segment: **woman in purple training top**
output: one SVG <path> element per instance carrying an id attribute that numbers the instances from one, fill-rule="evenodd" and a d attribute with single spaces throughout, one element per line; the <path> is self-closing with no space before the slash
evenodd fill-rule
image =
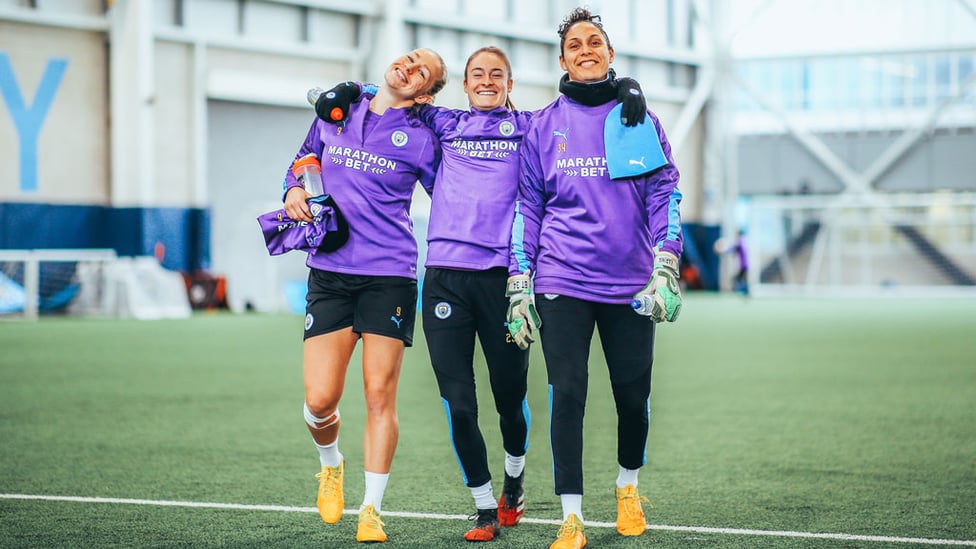
<path id="1" fill-rule="evenodd" d="M 474 52 L 467 60 L 463 85 L 471 107 L 469 111 L 425 106 L 420 115 L 441 141 L 443 160 L 438 172 L 430 210 L 422 301 L 423 330 L 450 429 L 450 436 L 466 487 L 470 489 L 477 510 L 475 525 L 463 536 L 470 541 L 494 540 L 500 527 L 516 526 L 524 510 L 523 478 L 530 416 L 526 398 L 528 353 L 514 345 L 504 323 L 507 303 L 501 298 L 507 275 L 508 246 L 517 184 L 518 151 L 530 113 L 513 110 L 509 95 L 513 85 L 511 66 L 503 50 L 487 46 Z M 478 424 L 478 406 L 473 365 L 476 333 L 484 353 L 505 451 L 505 472 L 500 499 L 494 498 L 485 442 Z"/>
<path id="2" fill-rule="evenodd" d="M 507 278 L 521 142 L 532 113 L 514 110 L 509 94 L 513 85 L 511 66 L 505 52 L 492 45 L 478 49 L 466 60 L 464 87 L 471 109 L 460 110 L 424 105 L 419 115 L 440 139 L 443 157 L 435 182 L 427 234 L 428 248 L 422 299 L 423 328 L 449 426 L 452 445 L 476 506 L 475 525 L 463 535 L 467 541 L 487 541 L 496 538 L 500 527 L 516 526 L 524 513 L 523 478 L 530 415 L 526 399 L 528 352 L 515 343 L 504 322 L 508 301 L 504 295 Z M 505 452 L 505 471 L 502 494 L 496 502 L 493 493 L 485 443 L 478 424 L 478 407 L 473 366 L 476 335 L 484 352 Z M 636 117 L 645 113 L 644 99 L 633 79 L 614 82 L 615 94 L 626 100 L 625 111 Z M 359 96 L 360 86 L 352 82 L 335 87 L 332 101 L 326 92 L 315 107 L 322 117 L 336 108 L 345 109 L 344 98 Z"/>
<path id="3" fill-rule="evenodd" d="M 405 347 L 412 345 L 417 295 L 417 250 L 408 209 L 418 180 L 430 193 L 440 158 L 440 148 L 435 136 L 416 116 L 414 105 L 431 102 L 446 80 L 446 70 L 440 56 L 431 49 L 417 49 L 394 61 L 386 70 L 385 81 L 371 100 L 358 102 L 350 107 L 348 123 L 338 127 L 316 119 L 295 158 L 314 152 L 321 160 L 325 189 L 340 206 L 349 224 L 349 239 L 340 249 L 327 253 L 310 252 L 306 263 L 310 267 L 304 337 L 305 419 L 320 456 L 321 469 L 317 505 L 325 523 L 339 522 L 343 511 L 343 458 L 338 448 L 340 417 L 338 408 L 351 356 L 359 338 L 363 340 L 363 373 L 367 418 L 364 437 L 365 492 L 357 532 L 357 541 L 381 542 L 387 539 L 379 513 L 399 433 L 396 405 L 396 390 Z M 307 192 L 289 169 L 286 175 L 284 209 L 291 219 L 311 222 Z"/>
<path id="4" fill-rule="evenodd" d="M 652 113 L 642 129 L 649 135 L 647 154 L 637 154 L 622 164 L 649 170 L 611 181 L 609 156 L 618 150 L 605 144 L 605 130 L 620 129 L 611 110 L 616 106 L 610 66 L 614 53 L 599 18 L 583 8 L 576 8 L 559 27 L 561 67 L 567 72 L 560 84 L 561 97 L 534 115 L 522 143 L 518 200 L 512 240 L 509 327 L 517 341 L 531 341 L 539 327 L 550 389 L 550 425 L 555 491 L 560 496 L 564 522 L 551 549 L 580 549 L 586 545 L 582 520 L 583 468 L 583 419 L 587 393 L 588 359 L 594 327 L 598 328 L 609 373 L 617 415 L 617 531 L 625 537 L 643 534 L 646 524 L 637 489 L 637 473 L 644 463 L 649 424 L 651 375 L 655 320 L 675 320 L 680 306 L 677 284 L 677 258 L 681 253 L 678 177 L 663 128 Z M 636 296 L 650 295 L 656 305 L 651 317 L 637 315 L 631 304 Z M 649 161 L 656 145 L 661 164 L 656 168 Z"/>

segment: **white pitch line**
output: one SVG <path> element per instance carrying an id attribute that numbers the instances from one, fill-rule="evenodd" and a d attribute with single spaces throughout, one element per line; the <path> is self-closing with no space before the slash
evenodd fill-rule
<path id="1" fill-rule="evenodd" d="M 806 538 L 827 539 L 887 543 L 907 543 L 935 545 L 976 547 L 976 540 L 959 540 L 928 538 L 916 538 L 836 533 L 826 533 L 726 528 L 687 526 L 648 525 L 648 529 L 667 531 L 713 534 Z M 0 499 L 62 501 L 88 503 L 107 503 L 182 507 L 318 513 L 315 507 L 308 507 L 181 501 L 94 497 L 38 495 L 20 494 L 0 494 Z M 383 510 L 383 516 L 444 520 L 467 520 L 468 515 L 458 515 L 393 511 Z M 555 520 L 523 517 L 522 522 L 527 523 L 560 525 L 561 521 Z M 615 528 L 615 523 L 587 521 L 583 524 L 589 527 L 608 528 Z M 349 515 L 358 514 L 358 510 L 347 509 L 342 512 Z"/>

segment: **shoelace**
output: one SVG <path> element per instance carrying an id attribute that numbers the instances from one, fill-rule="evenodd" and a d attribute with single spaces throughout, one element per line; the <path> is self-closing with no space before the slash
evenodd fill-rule
<path id="1" fill-rule="evenodd" d="M 653 506 L 649 500 L 644 496 L 640 495 L 635 491 L 631 494 L 620 496 L 620 500 L 624 503 L 623 507 L 626 514 L 630 517 L 639 517 L 641 512 L 640 503 L 647 503 L 649 507 L 653 508 Z M 626 500 L 636 500 L 633 504 Z"/>
<path id="2" fill-rule="evenodd" d="M 365 516 L 363 521 L 367 522 L 368 526 L 375 529 L 386 525 L 381 519 L 378 513 L 373 509 L 367 512 Z"/>
<path id="3" fill-rule="evenodd" d="M 314 478 L 322 479 L 323 475 L 325 475 L 324 489 L 327 496 L 331 496 L 336 491 L 337 485 L 337 481 L 340 477 L 339 468 L 327 467 L 324 471 L 316 474 Z"/>
<path id="4" fill-rule="evenodd" d="M 490 525 L 494 517 L 492 515 L 488 514 L 485 516 L 483 522 L 481 513 L 476 510 L 475 512 L 467 517 L 467 520 L 476 522 L 475 525 L 477 527 L 481 527 Z M 494 509 L 491 511 L 495 511 Z"/>
<path id="5" fill-rule="evenodd" d="M 574 537 L 577 532 L 582 532 L 582 526 L 578 520 L 568 520 L 563 523 L 559 531 L 558 536 L 560 538 Z"/>

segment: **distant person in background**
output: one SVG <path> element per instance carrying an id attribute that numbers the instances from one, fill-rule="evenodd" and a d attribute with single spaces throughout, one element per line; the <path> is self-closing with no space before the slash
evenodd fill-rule
<path id="1" fill-rule="evenodd" d="M 562 504 L 563 523 L 550 549 L 580 549 L 586 545 L 583 524 L 583 425 L 588 383 L 588 359 L 594 328 L 598 328 L 610 379 L 617 416 L 616 530 L 623 536 L 640 536 L 647 527 L 637 487 L 639 469 L 644 465 L 649 428 L 651 375 L 656 321 L 676 321 L 681 305 L 677 263 L 682 251 L 679 209 L 678 175 L 663 128 L 652 112 L 645 123 L 622 131 L 616 105 L 611 64 L 615 55 L 599 17 L 582 8 L 576 8 L 560 24 L 560 65 L 566 72 L 558 86 L 563 96 L 534 115 L 523 141 L 518 198 L 512 240 L 512 260 L 507 293 L 510 297 L 509 328 L 517 342 L 532 342 L 540 334 L 550 390 L 550 428 L 555 490 Z M 641 316 L 632 307 L 633 300 L 646 296 L 654 301 L 649 316 Z M 618 142 L 611 139 L 622 132 L 625 138 Z"/>
<path id="2" fill-rule="evenodd" d="M 748 278 L 748 268 L 749 270 L 745 233 L 743 230 L 738 231 L 736 241 L 730 252 L 735 254 L 739 264 L 739 268 L 734 278 L 734 287 L 735 291 L 744 295 L 749 295 Z"/>
<path id="3" fill-rule="evenodd" d="M 386 70 L 384 82 L 372 99 L 351 105 L 348 123 L 338 127 L 316 118 L 295 158 L 314 153 L 320 158 L 325 189 L 340 204 L 349 226 L 349 239 L 339 250 L 308 254 L 309 275 L 304 336 L 304 417 L 320 457 L 319 490 L 316 504 L 325 523 L 338 523 L 344 508 L 343 482 L 344 464 L 338 445 L 340 422 L 339 405 L 352 352 L 360 338 L 363 342 L 362 367 L 367 415 L 364 439 L 365 494 L 359 511 L 358 542 L 384 542 L 387 538 L 379 513 L 399 435 L 396 395 L 405 346 L 412 346 L 417 300 L 417 248 L 408 211 L 418 179 L 430 193 L 441 156 L 436 136 L 417 118 L 413 105 L 429 103 L 446 82 L 446 70 L 440 56 L 431 49 L 416 49 L 394 61 Z M 290 219 L 312 222 L 307 200 L 311 196 L 289 170 L 286 176 L 284 208 Z"/>
<path id="4" fill-rule="evenodd" d="M 745 296 L 749 296 L 748 275 L 748 271 L 749 267 L 745 231 L 739 229 L 734 243 L 727 245 L 720 239 L 716 244 L 716 252 L 722 255 L 727 254 L 736 256 L 738 263 L 738 269 L 732 280 L 732 290 Z"/>
<path id="5" fill-rule="evenodd" d="M 422 299 L 423 325 L 433 367 L 448 420 L 451 440 L 465 482 L 476 506 L 475 525 L 463 535 L 467 541 L 487 541 L 497 538 L 500 527 L 517 526 L 524 512 L 524 471 L 530 416 L 526 399 L 528 351 L 515 343 L 504 322 L 509 301 L 505 296 L 514 208 L 518 185 L 519 149 L 532 112 L 515 110 L 509 96 L 513 83 L 510 61 L 502 49 L 490 46 L 477 49 L 466 61 L 463 86 L 470 105 L 465 111 L 424 105 L 419 115 L 441 140 L 443 158 L 434 186 L 427 238 L 428 249 Z M 485 442 L 479 427 L 474 368 L 475 337 L 481 342 L 505 451 L 503 491 L 497 502 L 494 498 Z M 340 84 L 322 96 L 315 106 L 320 117 L 327 117 L 337 108 L 344 112 L 350 95 L 357 97 L 370 86 L 351 83 Z M 646 105 L 637 83 L 628 78 L 613 83 L 634 126 L 646 115 Z"/>

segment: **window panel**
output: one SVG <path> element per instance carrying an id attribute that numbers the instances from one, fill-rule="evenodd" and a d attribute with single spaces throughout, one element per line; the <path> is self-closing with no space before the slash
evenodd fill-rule
<path id="1" fill-rule="evenodd" d="M 309 42 L 323 47 L 350 48 L 356 48 L 358 37 L 358 16 L 328 11 L 314 10 L 309 13 Z"/>
<path id="2" fill-rule="evenodd" d="M 250 0 L 244 3 L 243 26 L 243 33 L 246 37 L 265 41 L 288 42 L 304 42 L 304 13 L 300 7 L 283 4 L 269 3 Z"/>
<path id="3" fill-rule="evenodd" d="M 961 54 L 958 60 L 958 81 L 961 86 L 972 75 L 974 68 L 974 58 L 976 55 L 970 54 Z M 966 96 L 968 102 L 972 104 L 976 104 L 976 87 L 971 87 L 969 92 Z"/>
<path id="4" fill-rule="evenodd" d="M 507 2 L 485 2 L 482 0 L 462 0 L 461 12 L 464 17 L 476 19 L 479 21 L 507 21 Z"/>
<path id="5" fill-rule="evenodd" d="M 629 0 L 619 0 L 612 2 L 605 2 L 596 13 L 602 17 L 602 22 L 612 44 L 621 44 L 633 42 L 634 34 L 631 29 L 633 20 L 631 8 Z M 664 26 L 661 25 L 662 31 Z"/>
<path id="6" fill-rule="evenodd" d="M 550 74 L 559 74 L 558 56 L 556 47 L 547 45 L 528 42 L 514 42 L 509 53 L 510 59 L 513 65 L 513 71 L 517 80 L 520 76 L 524 78 L 536 78 Z M 553 82 L 554 87 L 557 82 Z"/>
<path id="7" fill-rule="evenodd" d="M 50 13 L 78 15 L 104 15 L 103 0 L 44 0 L 37 2 L 38 10 Z"/>
<path id="8" fill-rule="evenodd" d="M 925 56 L 912 59 L 912 64 L 914 69 L 909 84 L 909 105 L 916 107 L 921 107 L 927 104 L 929 77 L 929 61 Z"/>
<path id="9" fill-rule="evenodd" d="M 946 55 L 939 55 L 934 61 L 934 73 L 935 97 L 938 102 L 951 96 L 954 92 L 951 71 L 951 59 Z"/>
<path id="10" fill-rule="evenodd" d="M 238 2 L 234 0 L 195 0 L 185 3 L 185 28 L 207 36 L 238 36 L 239 23 Z"/>
<path id="11" fill-rule="evenodd" d="M 413 0 L 413 7 L 423 10 L 429 10 L 436 13 L 448 16 L 454 16 L 460 14 L 460 4 L 461 0 Z"/>
<path id="12" fill-rule="evenodd" d="M 660 1 L 639 1 L 635 3 L 630 16 L 636 26 L 635 30 L 634 41 L 638 45 L 651 48 L 663 48 L 668 46 L 668 25 L 670 20 L 666 2 Z"/>
<path id="13" fill-rule="evenodd" d="M 177 9 L 182 0 L 155 0 L 153 3 L 153 19 L 155 27 L 172 27 L 181 25 L 181 21 L 177 20 Z"/>
<path id="14" fill-rule="evenodd" d="M 550 22 L 550 12 L 548 2 L 534 1 L 514 1 L 513 18 L 515 23 L 526 24 L 539 27 L 552 27 L 555 35 L 556 25 Z"/>

